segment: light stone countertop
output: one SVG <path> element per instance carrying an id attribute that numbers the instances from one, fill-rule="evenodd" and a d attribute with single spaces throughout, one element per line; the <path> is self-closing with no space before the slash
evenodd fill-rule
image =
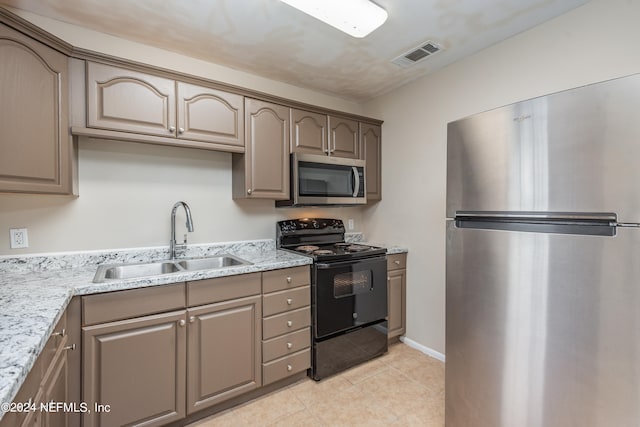
<path id="1" fill-rule="evenodd" d="M 225 253 L 235 255 L 253 264 L 218 269 L 180 272 L 150 277 L 122 280 L 111 280 L 101 283 L 92 283 L 98 264 L 141 262 L 168 259 L 168 248 L 129 249 L 110 251 L 89 251 L 72 253 L 31 255 L 20 257 L 0 256 L 0 403 L 9 403 L 14 398 L 73 296 L 162 285 L 173 283 L 279 269 L 312 264 L 312 258 L 285 251 L 277 250 L 274 240 L 264 240 L 190 246 L 179 258 L 217 255 Z M 408 252 L 406 248 L 391 245 L 371 244 L 388 248 L 388 254 Z M 349 233 L 347 241 L 362 241 L 362 233 Z M 4 410 L 0 408 L 0 420 L 4 414 Z"/>
<path id="2" fill-rule="evenodd" d="M 276 249 L 274 241 L 260 241 L 257 245 L 253 242 L 212 245 L 192 248 L 186 255 L 190 257 L 213 255 L 224 253 L 232 254 L 253 264 L 217 269 L 174 273 L 151 277 L 122 280 L 112 280 L 102 283 L 92 283 L 98 264 L 105 260 L 109 263 L 138 262 L 168 259 L 163 248 L 101 252 L 87 252 L 71 254 L 58 254 L 21 257 L 0 257 L 0 403 L 11 403 L 73 296 L 162 285 L 172 283 L 286 268 L 312 264 L 312 258 Z M 5 411 L 0 408 L 0 420 Z"/>

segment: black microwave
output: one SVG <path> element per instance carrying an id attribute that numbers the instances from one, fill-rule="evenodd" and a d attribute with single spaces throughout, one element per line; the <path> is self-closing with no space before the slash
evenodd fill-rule
<path id="1" fill-rule="evenodd" d="M 366 204 L 365 171 L 365 161 L 363 160 L 302 153 L 292 153 L 291 158 L 291 200 L 276 202 L 276 206 L 307 206 L 330 205 L 351 205 Z"/>

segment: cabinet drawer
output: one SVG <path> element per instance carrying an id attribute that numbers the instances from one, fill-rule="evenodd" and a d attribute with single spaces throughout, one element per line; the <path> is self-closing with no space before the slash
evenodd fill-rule
<path id="1" fill-rule="evenodd" d="M 308 306 L 303 308 L 296 310 L 269 317 L 263 320 L 263 339 L 266 340 L 283 334 L 294 331 L 310 326 L 311 316 L 310 307 Z"/>
<path id="2" fill-rule="evenodd" d="M 271 362 L 263 364 L 263 385 L 271 383 L 307 369 L 310 367 L 310 349 L 307 349 L 283 358 L 275 360 Z"/>
<path id="3" fill-rule="evenodd" d="M 84 326 L 137 317 L 169 311 L 185 307 L 185 287 L 183 283 L 178 284 L 112 292 L 81 297 L 83 307 L 82 314 Z"/>
<path id="4" fill-rule="evenodd" d="M 288 334 L 262 342 L 262 356 L 263 362 L 268 362 L 280 357 L 297 352 L 303 349 L 310 347 L 310 328 L 307 328 Z"/>
<path id="5" fill-rule="evenodd" d="M 310 285 L 310 270 L 308 266 L 301 266 L 292 268 L 269 271 L 263 273 L 263 293 L 267 293 L 306 285 Z"/>
<path id="6" fill-rule="evenodd" d="M 263 296 L 263 316 L 266 317 L 275 314 L 300 308 L 310 304 L 310 285 L 297 288 L 271 293 Z"/>
<path id="7" fill-rule="evenodd" d="M 405 269 L 406 267 L 406 254 L 395 254 L 391 255 L 387 255 L 387 269 L 390 270 Z"/>
<path id="8" fill-rule="evenodd" d="M 187 282 L 187 302 L 189 307 L 218 302 L 260 294 L 260 273 L 253 273 L 249 274 L 245 274 L 208 279 L 190 282 Z"/>

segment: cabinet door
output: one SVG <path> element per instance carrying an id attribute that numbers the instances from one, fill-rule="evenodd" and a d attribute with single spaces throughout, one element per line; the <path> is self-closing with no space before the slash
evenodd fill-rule
<path id="1" fill-rule="evenodd" d="M 20 33 L 0 24 L 0 128 L 2 132 L 0 139 L 0 191 L 32 193 L 72 193 L 71 141 L 68 130 L 68 61 L 66 56 L 35 41 Z"/>
<path id="2" fill-rule="evenodd" d="M 366 190 L 367 202 L 376 201 L 381 200 L 381 126 L 361 123 L 360 126 L 362 153 L 362 157 L 366 162 L 365 170 L 366 176 Z"/>
<path id="3" fill-rule="evenodd" d="M 329 155 L 328 142 L 328 136 L 327 115 L 315 113 L 296 109 L 291 109 L 291 152 L 298 152 L 325 155 Z"/>
<path id="4" fill-rule="evenodd" d="M 52 365 L 47 378 L 45 378 L 43 385 L 44 403 L 57 402 L 68 402 L 68 363 L 66 349 L 60 349 L 60 353 L 54 364 Z M 66 427 L 70 425 L 68 420 L 69 416 L 69 412 L 62 409 L 42 413 L 44 427 Z"/>
<path id="5" fill-rule="evenodd" d="M 330 155 L 338 157 L 353 158 L 359 158 L 360 152 L 359 123 L 355 120 L 332 116 L 329 116 L 328 120 L 329 126 L 329 143 Z"/>
<path id="6" fill-rule="evenodd" d="M 140 424 L 147 426 L 159 426 L 183 418 L 185 414 L 186 346 L 185 310 L 97 325 L 83 328 L 83 399 L 92 411 L 84 414 L 84 426 L 118 426 Z M 94 404 L 109 405 L 110 412 L 95 412 Z"/>
<path id="7" fill-rule="evenodd" d="M 188 310 L 189 321 L 188 340 L 188 412 L 192 413 L 204 408 L 221 402 L 261 386 L 261 297 L 257 295 L 204 306 Z"/>
<path id="8" fill-rule="evenodd" d="M 399 336 L 406 332 L 406 310 L 405 306 L 406 290 L 406 269 L 389 271 L 388 276 L 388 338 Z"/>
<path id="9" fill-rule="evenodd" d="M 246 144 L 244 156 L 236 157 L 235 161 L 241 160 L 242 164 L 233 167 L 242 166 L 244 175 L 244 197 L 280 200 L 285 200 L 289 198 L 289 108 L 278 105 L 252 99 L 245 98 L 245 110 Z M 234 191 L 234 197 L 239 197 L 241 189 Z"/>
<path id="10" fill-rule="evenodd" d="M 175 93 L 175 81 L 133 71 L 95 63 L 87 62 L 87 119 L 89 127 L 162 136 L 172 136 L 176 134 Z"/>
<path id="11" fill-rule="evenodd" d="M 217 90 L 180 82 L 177 82 L 178 119 L 178 137 L 192 140 L 244 147 L 244 113 L 243 96 Z"/>

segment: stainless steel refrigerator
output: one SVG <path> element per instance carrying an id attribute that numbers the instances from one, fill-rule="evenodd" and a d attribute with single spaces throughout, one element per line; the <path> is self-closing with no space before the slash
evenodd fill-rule
<path id="1" fill-rule="evenodd" d="M 446 427 L 590 427 L 640 427 L 640 215 L 640 75 L 633 75 L 513 104 L 449 123 L 447 157 L 446 354 Z"/>

